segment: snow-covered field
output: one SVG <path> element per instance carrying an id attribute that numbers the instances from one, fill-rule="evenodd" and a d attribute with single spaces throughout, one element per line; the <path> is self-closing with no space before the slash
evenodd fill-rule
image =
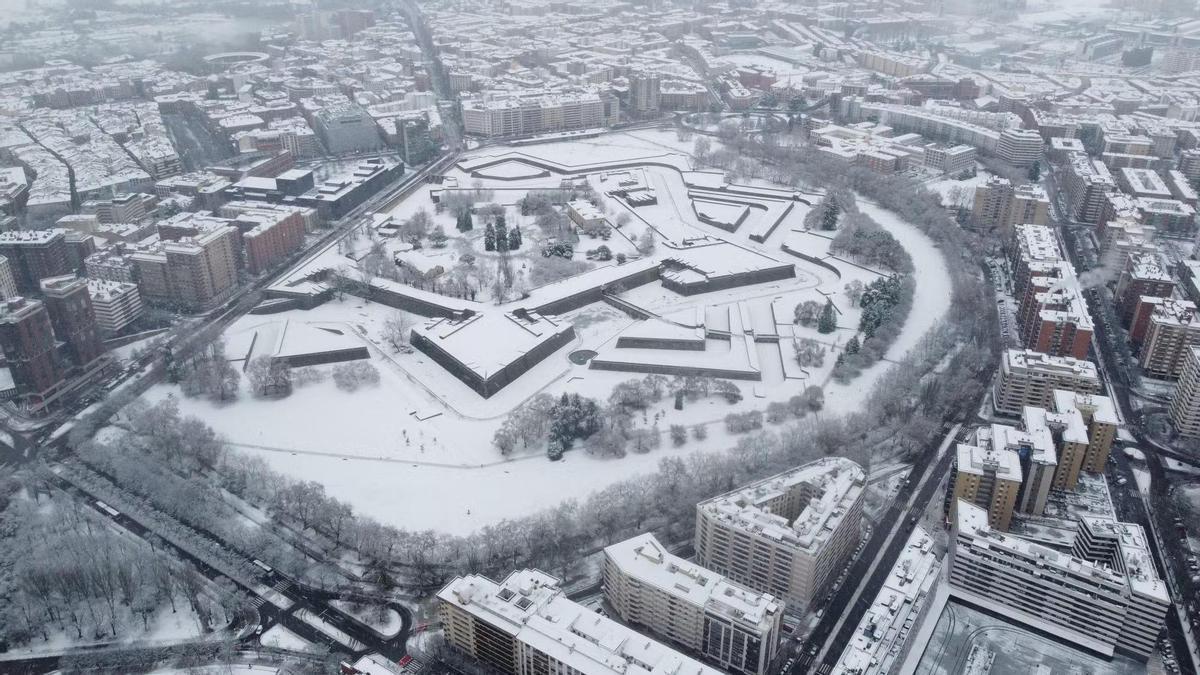
<path id="1" fill-rule="evenodd" d="M 696 222 L 678 171 L 655 165 L 645 170 L 660 192 L 654 225 L 718 237 L 796 265 L 796 278 L 683 297 L 652 283 L 621 294 L 623 299 L 663 315 L 741 307 L 758 323 L 774 315 L 788 331 L 819 340 L 828 348 L 824 366 L 797 375 L 790 338 L 756 345 L 763 374 L 761 382 L 738 382 L 745 399 L 733 406 L 716 397 L 701 399 L 675 411 L 670 397 L 651 407 L 638 422 L 665 437 L 660 449 L 619 459 L 601 459 L 579 450 L 568 453 L 563 461 L 547 462 L 542 448 L 518 449 L 510 459 L 499 455 L 490 440 L 508 412 L 535 393 L 577 393 L 605 400 L 615 384 L 643 375 L 590 369 L 565 358 L 576 349 L 602 350 L 636 321 L 606 304 L 592 304 L 559 317 L 576 325 L 576 339 L 486 400 L 421 353 L 397 353 L 385 338 L 385 323 L 396 311 L 349 296 L 310 310 L 240 318 L 225 333 L 231 359 L 258 339 L 268 342 L 281 325 L 339 331 L 341 340 L 367 346 L 381 377 L 378 385 L 346 393 L 329 380 L 300 386 L 285 400 L 255 399 L 245 385 L 238 401 L 220 406 L 201 399 L 179 398 L 182 412 L 203 417 L 239 451 L 259 456 L 277 470 L 297 479 L 321 482 L 329 494 L 350 503 L 358 512 L 407 529 L 431 529 L 461 534 L 587 495 L 628 477 L 653 471 L 663 457 L 730 449 L 737 441 L 722 423 L 728 413 L 763 409 L 771 401 L 785 401 L 813 384 L 825 385 L 827 411 L 854 411 L 890 364 L 882 361 L 846 386 L 826 382 L 837 355 L 858 322 L 858 310 L 844 299 L 843 286 L 854 278 L 867 283 L 877 274 L 833 260 L 843 276 L 780 251 L 785 241 L 818 258 L 826 254 L 829 240 L 799 233 L 806 209 L 798 205 L 762 245 L 749 240 L 745 227 L 732 235 Z M 895 236 L 910 253 L 916 267 L 916 308 L 887 357 L 900 359 L 943 316 L 950 303 L 950 279 L 940 252 L 927 237 L 889 212 L 861 201 L 859 206 Z M 644 131 L 583 141 L 522 147 L 520 153 L 561 163 L 584 156 L 588 164 L 651 157 L 660 164 L 689 166 L 675 133 Z M 838 331 L 827 336 L 790 323 L 790 309 L 803 300 L 823 301 L 828 295 L 842 311 Z M 705 425 L 709 436 L 674 448 L 666 433 L 671 425 Z M 402 220 L 423 207 L 433 211 L 427 192 L 419 191 L 392 214 Z M 159 385 L 145 395 L 149 400 L 179 394 L 175 386 Z M 454 222 L 441 214 L 452 243 L 434 256 L 456 250 Z M 505 181 L 505 187 L 530 186 L 546 178 Z M 589 174 L 598 191 L 604 190 L 598 175 Z M 510 209 L 511 222 L 521 222 L 516 209 Z M 474 180 L 459 172 L 462 184 Z"/>
<path id="2" fill-rule="evenodd" d="M 263 646 L 298 651 L 305 651 L 312 648 L 312 644 L 305 640 L 281 625 L 275 625 L 262 634 L 260 642 Z"/>

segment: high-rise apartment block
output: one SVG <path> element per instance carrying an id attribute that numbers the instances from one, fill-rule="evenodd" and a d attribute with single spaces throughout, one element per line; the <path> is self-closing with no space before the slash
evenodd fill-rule
<path id="1" fill-rule="evenodd" d="M 661 79 L 657 73 L 634 73 L 629 76 L 629 104 L 634 113 L 641 115 L 656 113 L 659 111 L 661 102 Z"/>
<path id="2" fill-rule="evenodd" d="M 1024 347 L 1053 356 L 1068 356 L 1083 360 L 1087 356 L 1094 328 L 1073 267 L 1064 259 L 1052 230 L 1045 226 L 1022 224 L 1015 227 L 1011 253 L 1014 279 L 1014 293 L 1019 303 L 1017 322 Z"/>
<path id="3" fill-rule="evenodd" d="M 1111 452 L 1112 445 L 1116 438 L 1119 422 L 1114 402 L 1106 396 L 1065 391 L 1054 391 L 1053 411 L 1060 414 L 1078 415 L 1086 426 L 1087 432 L 1087 445 L 1078 468 L 1090 473 L 1103 473 Z M 1075 479 L 1068 475 L 1061 481 L 1063 489 L 1075 489 Z"/>
<path id="4" fill-rule="evenodd" d="M 1017 452 L 1008 448 L 999 448 L 959 443 L 956 451 L 950 519 L 955 517 L 954 510 L 959 503 L 970 503 L 987 510 L 989 523 L 994 529 L 1008 530 L 1022 482 L 1021 462 Z"/>
<path id="5" fill-rule="evenodd" d="M 237 281 L 236 228 L 226 226 L 202 232 L 197 236 L 160 244 L 151 249 L 131 254 L 141 295 L 146 302 L 176 307 L 193 312 L 211 309 L 225 300 L 232 294 Z"/>
<path id="6" fill-rule="evenodd" d="M 797 611 L 803 611 L 826 590 L 858 543 L 865 477 L 862 467 L 845 458 L 825 458 L 748 485 L 698 504 L 695 543 L 697 563 L 750 588 L 779 597 Z"/>
<path id="7" fill-rule="evenodd" d="M 96 322 L 102 334 L 106 336 L 113 336 L 118 334 L 142 315 L 144 310 L 137 284 L 99 279 L 88 279 L 88 290 L 96 318 Z"/>
<path id="8" fill-rule="evenodd" d="M 14 298 L 18 296 L 18 292 L 11 264 L 6 256 L 0 256 L 0 300 L 6 300 Z"/>
<path id="9" fill-rule="evenodd" d="M 977 225 L 1000 228 L 1006 233 L 1011 232 L 1015 226 L 1023 224 L 1046 225 L 1049 221 L 1049 199 L 1044 189 L 1037 184 L 1028 184 L 1014 187 L 1009 180 L 999 177 L 992 177 L 985 183 L 976 188 L 972 211 L 972 220 Z"/>
<path id="10" fill-rule="evenodd" d="M 55 389 L 63 379 L 64 374 L 57 357 L 56 344 L 49 314 L 41 302 L 18 297 L 7 301 L 0 308 L 0 346 L 12 375 L 18 394 L 40 400 Z"/>
<path id="11" fill-rule="evenodd" d="M 1195 438 L 1200 437 L 1200 346 L 1193 345 L 1188 348 L 1183 366 L 1171 400 L 1169 412 L 1177 433 L 1184 437 Z"/>
<path id="12" fill-rule="evenodd" d="M 517 675 L 648 675 L 662 673 L 677 675 L 721 675 L 721 671 L 703 664 L 568 599 L 559 585 L 559 580 L 538 570 L 529 569 L 514 572 L 500 583 L 478 575 L 455 578 L 438 593 L 438 615 L 448 644 L 480 662 L 488 671 Z"/>
<path id="13" fill-rule="evenodd" d="M 1194 345 L 1200 345 L 1200 317 L 1194 304 L 1190 301 L 1167 299 L 1160 299 L 1150 312 L 1139 354 L 1139 363 L 1148 376 L 1164 379 L 1177 379 L 1181 373 L 1189 348 Z M 1147 304 L 1148 298 L 1143 298 L 1143 304 Z"/>
<path id="14" fill-rule="evenodd" d="M 285 260 L 289 255 L 303 247 L 306 228 L 306 218 L 315 219 L 316 215 L 313 209 L 254 202 L 232 202 L 221 207 L 221 214 L 232 219 L 232 224 L 240 230 L 246 271 L 252 275 L 261 274 Z"/>
<path id="15" fill-rule="evenodd" d="M 1099 556 L 1106 544 L 1097 545 L 1094 540 L 1099 537 L 1115 541 L 1117 556 L 1098 562 L 1079 556 L 1066 554 L 1015 536 L 1001 533 L 990 525 L 987 511 L 965 501 L 957 505 L 949 554 L 949 578 L 952 597 L 997 612 L 1009 619 L 1054 632 L 1054 636 L 1106 656 L 1120 651 L 1145 660 L 1152 652 L 1171 602 L 1165 585 L 1156 575 L 1143 534 L 1137 525 L 1114 523 L 1109 531 L 1094 525 L 1081 526 L 1075 548 Z"/>
<path id="16" fill-rule="evenodd" d="M 100 340 L 98 328 L 88 289 L 88 281 L 71 275 L 48 278 L 41 281 L 43 301 L 50 318 L 55 336 L 65 347 L 64 355 L 68 363 L 81 368 L 87 367 L 102 355 L 104 350 Z"/>
<path id="17" fill-rule="evenodd" d="M 1006 129 L 1000 133 L 996 151 L 997 155 L 1005 161 L 1018 166 L 1029 166 L 1035 163 L 1041 155 L 1043 141 L 1040 134 L 1036 130 Z"/>
<path id="18" fill-rule="evenodd" d="M 606 548 L 604 552 L 603 584 L 605 600 L 622 622 L 646 628 L 673 643 L 679 644 L 727 671 L 755 675 L 765 675 L 777 649 L 784 605 L 770 595 L 738 585 L 711 571 L 673 555 L 651 534 L 643 534 Z"/>
<path id="19" fill-rule="evenodd" d="M 1115 292 L 1119 316 L 1124 324 L 1129 325 L 1132 321 L 1138 302 L 1143 296 L 1169 298 L 1173 295 L 1175 284 L 1161 256 L 1157 254 L 1137 253 L 1129 256 L 1118 280 Z"/>
<path id="20" fill-rule="evenodd" d="M 18 292 L 23 293 L 33 293 L 39 291 L 41 278 L 60 276 L 68 272 L 67 249 L 65 231 L 60 229 L 24 230 L 0 232 L 0 254 L 8 259 Z"/>
<path id="21" fill-rule="evenodd" d="M 1089 361 L 1063 356 L 1052 356 L 1031 350 L 1009 350 L 1003 352 L 999 371 L 993 390 L 993 404 L 998 413 L 1018 417 L 1025 406 L 1049 408 L 1052 402 L 1052 392 L 1057 389 L 1083 393 L 1100 393 L 1101 385 L 1096 366 Z"/>

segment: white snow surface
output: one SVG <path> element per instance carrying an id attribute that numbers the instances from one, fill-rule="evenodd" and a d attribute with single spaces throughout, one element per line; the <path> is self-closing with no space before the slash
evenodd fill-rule
<path id="1" fill-rule="evenodd" d="M 329 380 L 297 387 L 292 396 L 279 400 L 255 399 L 245 385 L 236 403 L 219 405 L 200 399 L 179 398 L 182 412 L 204 418 L 238 450 L 263 458 L 271 467 L 295 479 L 321 482 L 330 495 L 348 502 L 357 512 L 406 529 L 465 534 L 588 495 L 624 479 L 654 471 L 662 457 L 728 450 L 739 440 L 726 432 L 723 420 L 727 414 L 765 408 L 768 402 L 786 400 L 813 383 L 826 386 L 826 410 L 838 413 L 857 410 L 890 363 L 882 361 L 845 386 L 827 381 L 837 353 L 857 327 L 858 309 L 845 304 L 839 330 L 827 336 L 789 322 L 791 308 L 805 299 L 841 298 L 843 284 L 855 278 L 869 283 L 876 273 L 841 263 L 842 277 L 779 250 L 785 241 L 818 258 L 827 254 L 828 239 L 793 232 L 804 215 L 795 210 L 765 244 L 752 244 L 745 232 L 717 235 L 795 264 L 798 278 L 682 297 L 654 282 L 621 294 L 625 300 L 660 314 L 699 313 L 745 302 L 755 325 L 770 322 L 772 304 L 781 334 L 818 339 L 828 350 L 823 367 L 801 371 L 795 364 L 790 338 L 776 345 L 757 344 L 763 382 L 738 382 L 745 400 L 732 406 L 714 397 L 690 403 L 678 412 L 669 397 L 650 409 L 640 424 L 651 427 L 658 413 L 662 447 L 644 455 L 631 453 L 623 459 L 598 459 L 577 448 L 559 462 L 547 462 L 543 448 L 518 449 L 511 458 L 500 457 L 490 439 L 509 411 L 539 391 L 555 396 L 573 392 L 605 400 L 614 385 L 641 374 L 590 370 L 565 358 L 576 349 L 601 350 L 635 321 L 606 304 L 594 304 L 558 317 L 573 322 L 578 337 L 493 396 L 485 400 L 422 353 L 396 353 L 384 337 L 384 324 L 396 311 L 350 297 L 309 310 L 241 318 L 226 331 L 227 343 L 247 345 L 255 327 L 275 320 L 341 330 L 347 340 L 366 345 L 380 374 L 380 385 L 346 393 Z M 940 252 L 929 238 L 894 214 L 859 199 L 860 208 L 896 237 L 914 259 L 916 285 L 914 310 L 886 357 L 898 360 L 948 311 L 951 283 Z M 682 145 L 672 133 L 640 132 L 612 136 L 609 142 L 586 141 L 520 148 L 522 153 L 564 163 L 576 155 L 592 162 L 647 157 L 681 157 Z M 708 439 L 673 447 L 667 435 L 671 424 L 707 425 Z M 179 394 L 178 387 L 159 385 L 145 395 L 152 400 Z M 404 214 L 416 208 L 407 201 L 395 210 Z M 681 194 L 679 212 L 691 209 Z"/>

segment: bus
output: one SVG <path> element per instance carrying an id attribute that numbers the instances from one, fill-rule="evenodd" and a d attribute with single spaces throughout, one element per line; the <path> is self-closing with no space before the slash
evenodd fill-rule
<path id="1" fill-rule="evenodd" d="M 263 562 L 257 559 L 252 559 L 252 563 L 267 573 L 272 573 L 274 569 Z"/>
<path id="2" fill-rule="evenodd" d="M 99 509 L 103 511 L 111 517 L 115 518 L 120 516 L 120 512 L 105 503 L 105 502 L 97 500 L 95 504 Z"/>

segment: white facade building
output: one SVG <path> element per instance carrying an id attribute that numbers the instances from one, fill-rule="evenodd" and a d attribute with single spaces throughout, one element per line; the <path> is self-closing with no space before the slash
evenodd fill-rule
<path id="1" fill-rule="evenodd" d="M 968 503 L 959 501 L 949 556 L 951 595 L 963 601 L 1001 613 L 1008 618 L 1044 630 L 1091 651 L 1108 657 L 1118 650 L 1147 659 L 1162 628 L 1170 602 L 1165 585 L 1157 577 L 1150 562 L 1131 547 L 1132 567 L 1123 572 L 1101 563 L 1060 552 L 1013 535 L 998 532 L 988 525 L 987 511 Z"/>
<path id="2" fill-rule="evenodd" d="M 860 465 L 844 458 L 825 458 L 756 482 L 698 504 L 695 543 L 697 563 L 736 582 L 783 599 L 794 611 L 801 612 L 824 593 L 830 581 L 836 577 L 860 539 L 860 525 L 865 475 Z"/>
<path id="3" fill-rule="evenodd" d="M 1018 417 L 1025 406 L 1051 407 L 1053 389 L 1058 389 L 1082 393 L 1100 393 L 1101 387 L 1096 367 L 1092 362 L 1067 356 L 1053 356 L 1032 350 L 1020 350 L 1010 349 L 1003 353 L 999 373 L 993 389 L 993 404 L 998 413 Z"/>
<path id="4" fill-rule="evenodd" d="M 529 569 L 513 572 L 500 584 L 478 574 L 455 578 L 437 594 L 439 615 L 447 643 L 480 661 L 487 669 L 512 675 L 721 675 L 720 671 L 705 665 L 568 599 L 559 586 L 559 580 L 538 570 Z"/>
<path id="5" fill-rule="evenodd" d="M 669 553 L 652 534 L 643 534 L 606 548 L 603 575 L 605 600 L 623 622 L 644 626 L 665 638 L 707 658 L 725 670 L 752 675 L 764 675 L 776 652 L 779 639 L 783 604 L 770 595 L 732 583 L 720 575 Z"/>
<path id="6" fill-rule="evenodd" d="M 137 320 L 144 312 L 137 284 L 97 279 L 88 279 L 88 289 L 95 315 L 97 325 L 105 335 L 109 336 L 117 334 L 127 326 Z"/>

